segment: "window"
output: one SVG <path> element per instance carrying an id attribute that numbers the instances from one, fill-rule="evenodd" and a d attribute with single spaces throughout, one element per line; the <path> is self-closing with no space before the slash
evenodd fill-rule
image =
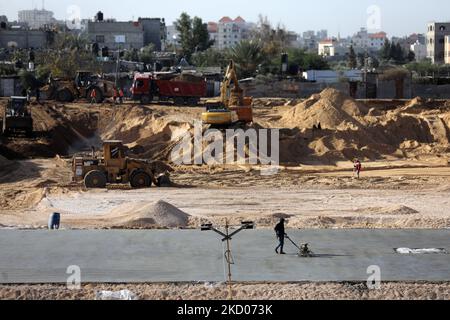
<path id="1" fill-rule="evenodd" d="M 441 31 L 445 31 L 446 29 L 446 27 L 444 26 L 440 26 L 439 29 Z"/>
<path id="2" fill-rule="evenodd" d="M 111 149 L 111 159 L 119 159 L 120 157 L 120 149 L 119 147 L 115 147 Z"/>
<path id="3" fill-rule="evenodd" d="M 96 38 L 96 42 L 99 43 L 104 43 L 105 41 L 105 36 L 103 35 L 97 35 Z"/>

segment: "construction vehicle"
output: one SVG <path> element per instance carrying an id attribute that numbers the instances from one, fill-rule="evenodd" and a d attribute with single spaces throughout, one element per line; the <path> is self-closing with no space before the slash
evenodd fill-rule
<path id="1" fill-rule="evenodd" d="M 216 126 L 228 126 L 234 123 L 242 123 L 247 124 L 253 122 L 253 111 L 252 107 L 253 99 L 250 97 L 245 97 L 242 89 L 239 85 L 236 72 L 235 63 L 231 60 L 221 86 L 221 96 L 217 99 L 206 101 L 207 111 L 202 114 L 202 119 L 203 123 Z"/>
<path id="2" fill-rule="evenodd" d="M 139 73 L 135 75 L 131 91 L 133 100 L 139 101 L 143 104 L 148 104 L 152 102 L 156 99 L 159 101 L 167 101 L 171 100 L 174 104 L 179 106 L 186 105 L 194 106 L 197 105 L 202 97 L 206 97 L 207 89 L 207 81 L 202 77 L 190 74 L 182 74 L 171 72 L 158 72 L 156 73 Z"/>
<path id="3" fill-rule="evenodd" d="M 6 135 L 12 133 L 16 133 L 20 132 L 24 133 L 28 136 L 31 136 L 33 132 L 33 121 L 30 106 L 29 108 L 27 97 L 12 96 L 9 101 L 7 105 L 4 109 L 2 117 L 2 134 Z"/>
<path id="4" fill-rule="evenodd" d="M 92 91 L 95 90 L 96 92 L 95 98 L 97 103 L 103 102 L 105 98 L 110 98 L 113 96 L 115 84 L 114 82 L 105 80 L 98 77 L 87 71 L 78 71 L 74 80 L 62 79 L 50 79 L 48 85 L 41 89 L 41 93 L 44 99 L 51 100 L 55 100 L 61 102 L 72 102 L 77 99 L 83 98 L 90 99 Z"/>
<path id="5" fill-rule="evenodd" d="M 106 188 L 107 184 L 129 184 L 133 188 L 150 188 L 152 184 L 159 185 L 155 177 L 155 169 L 151 162 L 147 161 L 128 158 L 125 154 L 126 149 L 121 141 L 105 141 L 103 144 L 103 156 L 97 157 L 93 149 L 91 156 L 75 156 L 72 162 L 73 182 L 84 182 L 85 188 Z"/>

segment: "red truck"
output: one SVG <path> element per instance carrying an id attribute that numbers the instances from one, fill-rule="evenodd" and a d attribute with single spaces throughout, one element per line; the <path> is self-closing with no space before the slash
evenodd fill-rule
<path id="1" fill-rule="evenodd" d="M 177 105 L 197 105 L 202 97 L 206 97 L 207 91 L 207 83 L 205 78 L 189 74 L 161 73 L 144 73 L 135 75 L 131 91 L 133 100 L 139 101 L 143 104 L 151 103 L 156 98 L 160 101 L 172 101 Z"/>

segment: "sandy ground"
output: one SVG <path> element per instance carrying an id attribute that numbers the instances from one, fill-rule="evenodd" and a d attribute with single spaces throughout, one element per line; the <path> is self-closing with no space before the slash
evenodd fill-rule
<path id="1" fill-rule="evenodd" d="M 167 189 L 86 191 L 79 185 L 71 184 L 70 155 L 107 139 L 122 139 L 134 157 L 165 160 L 182 133 L 191 129 L 192 120 L 199 119 L 203 108 L 182 108 L 158 105 L 136 106 L 129 103 L 120 107 L 107 104 L 93 106 L 83 103 L 63 105 L 51 102 L 41 106 L 35 105 L 33 113 L 37 133 L 34 139 L 0 137 L 0 155 L 12 160 L 28 159 L 10 162 L 0 157 L 0 227 L 25 228 L 45 228 L 50 212 L 62 211 L 63 228 L 125 228 L 132 217 L 131 211 L 163 200 L 190 214 L 188 227 L 197 227 L 205 221 L 223 222 L 226 217 L 234 221 L 254 219 L 261 228 L 271 227 L 281 217 L 288 217 L 290 228 L 450 228 L 450 210 L 448 204 L 450 192 L 450 102 L 415 99 L 391 106 L 388 102 L 358 102 L 328 90 L 303 101 L 271 101 L 262 99 L 255 102 L 255 128 L 281 128 L 281 171 L 275 176 L 262 176 L 258 167 L 240 166 L 200 167 L 176 166 L 171 178 L 177 187 Z M 337 284 L 240 284 L 233 287 L 237 298 L 246 299 L 449 299 L 450 283 L 426 284 L 386 283 L 380 291 L 368 291 L 363 284 Z M 226 299 L 226 287 L 200 284 L 149 284 L 131 286 L 87 285 L 80 291 L 67 291 L 61 286 L 0 286 L 0 299 L 77 299 L 94 298 L 97 290 L 131 289 L 144 299 Z M 362 159 L 364 170 L 360 181 L 351 176 L 352 160 L 356 157 Z M 312 130 L 318 123 L 323 129 L 318 131 Z M 0 100 L 0 107 L 7 101 Z"/>
<path id="2" fill-rule="evenodd" d="M 382 283 L 380 290 L 369 290 L 365 283 L 304 283 L 264 284 L 254 283 L 250 284 L 234 284 L 232 288 L 234 300 L 327 300 L 331 299 L 336 300 L 450 300 L 450 283 Z M 83 284 L 80 290 L 69 290 L 63 285 L 26 285 L 12 286 L 0 285 L 0 299 L 21 300 L 91 300 L 96 299 L 97 293 L 104 290 L 110 291 L 129 290 L 137 295 L 138 299 L 149 300 L 225 300 L 228 296 L 228 287 L 224 284 L 203 283 L 193 284 L 143 284 L 135 285 L 131 284 L 117 285 L 101 284 Z"/>
<path id="3" fill-rule="evenodd" d="M 355 179 L 345 166 L 331 168 L 319 167 L 289 168 L 274 176 L 261 176 L 259 170 L 215 169 L 191 169 L 175 173 L 171 179 L 181 187 L 175 188 L 154 188 L 147 190 L 107 190 L 87 191 L 70 181 L 70 169 L 64 160 L 56 158 L 48 160 L 30 160 L 19 162 L 16 170 L 3 176 L 3 182 L 0 186 L 1 205 L 0 225 L 9 227 L 38 228 L 47 226 L 48 215 L 54 212 L 62 213 L 63 226 L 67 228 L 114 228 L 128 225 L 127 217 L 132 215 L 138 209 L 163 200 L 191 215 L 188 227 L 196 227 L 205 222 L 223 222 L 226 217 L 233 222 L 250 219 L 255 220 L 261 228 L 271 227 L 281 217 L 289 217 L 289 227 L 297 228 L 450 228 L 450 210 L 448 205 L 450 192 L 450 167 L 423 168 L 418 161 L 413 168 L 410 163 L 390 163 L 390 167 L 383 167 L 381 163 L 367 164 L 368 169 L 360 180 Z"/>

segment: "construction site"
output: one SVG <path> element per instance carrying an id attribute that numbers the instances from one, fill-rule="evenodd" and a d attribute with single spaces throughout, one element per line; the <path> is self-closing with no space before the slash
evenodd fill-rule
<path id="1" fill-rule="evenodd" d="M 1 137 L 0 198 L 0 225 L 3 230 L 46 230 L 49 217 L 54 212 L 60 213 L 62 229 L 68 230 L 196 230 L 206 223 L 222 224 L 253 220 L 258 229 L 271 230 L 281 217 L 288 220 L 287 228 L 297 230 L 409 229 L 448 230 L 450 223 L 450 213 L 447 209 L 450 189 L 449 149 L 450 127 L 450 101 L 416 99 L 405 101 L 355 100 L 333 89 L 328 89 L 305 100 L 271 99 L 256 99 L 252 102 L 253 120 L 242 128 L 280 129 L 280 149 L 278 173 L 274 175 L 261 175 L 261 165 L 240 164 L 206 165 L 174 165 L 171 160 L 171 152 L 182 136 L 194 129 L 194 121 L 201 119 L 204 106 L 177 106 L 163 103 L 144 105 L 127 100 L 122 106 L 108 101 L 93 105 L 83 100 L 66 103 L 47 101 L 41 103 L 31 102 L 34 136 L 10 135 Z M 320 283 L 276 283 L 260 280 L 253 284 L 233 284 L 236 297 L 261 299 L 344 298 L 375 298 L 448 299 L 450 280 L 447 269 L 446 281 L 436 283 L 390 282 L 380 291 L 368 291 L 355 284 L 338 282 Z M 83 181 L 74 181 L 73 163 L 75 155 L 95 149 L 100 153 L 105 141 L 120 141 L 130 157 L 151 161 L 152 181 L 160 174 L 167 176 L 165 186 L 139 189 L 109 181 L 102 189 L 89 189 Z M 218 299 L 227 297 L 227 287 L 219 281 L 211 286 L 200 284 L 148 284 L 134 285 L 86 284 L 81 291 L 71 291 L 55 284 L 0 286 L 1 298 L 50 299 L 93 298 L 98 290 L 108 288 L 126 288 L 148 299 Z M 354 158 L 362 160 L 363 168 L 360 179 L 356 179 L 353 172 Z M 8 99 L 1 99 L 2 108 L 7 108 Z M 272 294 L 275 287 L 279 295 Z"/>
<path id="2" fill-rule="evenodd" d="M 439 300 L 450 300 L 450 101 L 446 87 L 450 82 L 445 67 L 435 69 L 434 62 L 416 62 L 414 53 L 387 39 L 385 32 L 369 33 L 363 28 L 355 37 L 328 39 L 326 29 L 316 48 L 309 32 L 305 33 L 307 48 L 288 41 L 292 34 L 260 16 L 258 24 L 249 24 L 240 16 L 234 20 L 224 16 L 218 23 L 206 23 L 183 12 L 174 25 L 175 35 L 167 31 L 164 18 L 141 18 L 132 22 L 105 19 L 101 11 L 83 27 L 54 26 L 50 31 L 47 24 L 35 29 L 1 20 L 0 43 L 25 33 L 0 51 L 0 116 L 0 300 Z M 224 24 L 234 36 L 234 47 L 223 41 Z M 365 36 L 375 48 L 357 47 L 355 40 Z M 43 42 L 35 51 L 28 42 Z M 335 52 L 345 50 L 345 55 L 333 57 Z"/>

